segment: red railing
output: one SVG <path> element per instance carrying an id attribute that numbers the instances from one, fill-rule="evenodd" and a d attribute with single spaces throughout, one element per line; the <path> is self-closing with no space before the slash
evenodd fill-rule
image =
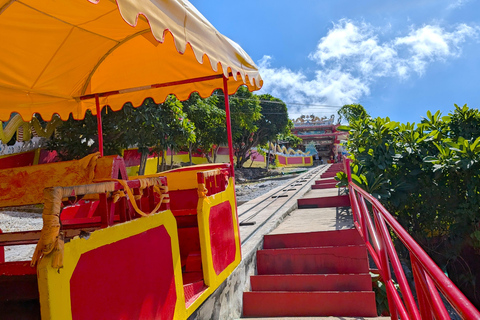
<path id="1" fill-rule="evenodd" d="M 463 319 L 480 319 L 480 313 L 407 232 L 383 206 L 378 200 L 352 182 L 350 168 L 350 161 L 348 158 L 344 163 L 349 183 L 348 188 L 355 227 L 357 228 L 366 244 L 368 250 L 375 263 L 386 286 L 391 319 L 450 319 L 439 291 Z M 392 230 L 409 251 L 411 264 L 411 268 L 414 280 L 417 300 L 416 302 L 390 235 Z M 401 291 L 396 289 L 392 275 L 392 271 Z"/>

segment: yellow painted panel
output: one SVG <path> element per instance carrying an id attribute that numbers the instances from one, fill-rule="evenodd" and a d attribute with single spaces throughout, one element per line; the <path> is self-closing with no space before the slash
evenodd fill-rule
<path id="1" fill-rule="evenodd" d="M 217 289 L 219 285 L 225 281 L 241 261 L 241 247 L 238 224 L 237 213 L 235 202 L 235 195 L 233 178 L 229 178 L 229 183 L 225 191 L 214 195 L 199 199 L 199 203 L 197 208 L 201 253 L 203 271 L 205 284 L 209 287 L 202 294 L 187 310 L 187 315 L 190 316 L 208 297 L 213 291 Z M 235 247 L 236 247 L 235 260 L 217 276 L 213 266 L 213 262 L 210 237 L 209 222 L 210 208 L 226 201 L 229 201 L 232 209 L 232 220 L 234 225 Z"/>
<path id="2" fill-rule="evenodd" d="M 40 261 L 37 269 L 42 319 L 54 319 L 65 320 L 72 319 L 70 293 L 70 280 L 81 255 L 87 252 L 101 247 L 141 233 L 159 226 L 164 225 L 171 239 L 171 248 L 173 256 L 176 291 L 177 298 L 174 319 L 186 319 L 186 313 L 180 256 L 176 221 L 171 211 L 167 210 L 156 214 L 106 228 L 98 230 L 90 234 L 88 239 L 76 237 L 69 242 L 65 244 L 64 253 L 64 267 L 58 270 L 51 267 L 52 261 L 52 255 L 48 255 Z M 153 268 L 149 271 L 155 272 Z"/>

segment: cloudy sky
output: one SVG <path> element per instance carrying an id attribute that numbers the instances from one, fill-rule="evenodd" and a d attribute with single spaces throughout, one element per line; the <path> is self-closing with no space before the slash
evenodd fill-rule
<path id="1" fill-rule="evenodd" d="M 428 110 L 440 110 L 445 114 L 452 110 L 455 104 L 479 108 L 480 101 L 480 0 L 417 0 L 413 1 L 369 0 L 356 1 L 350 0 L 299 0 L 295 1 L 275 0 L 210 1 L 202 0 L 190 0 L 203 15 L 222 33 L 241 45 L 257 64 L 264 80 L 264 87 L 260 93 L 269 93 L 284 100 L 288 106 L 291 118 L 302 114 L 330 115 L 344 104 L 361 103 L 372 116 L 389 117 L 393 120 L 405 122 L 419 122 Z"/>

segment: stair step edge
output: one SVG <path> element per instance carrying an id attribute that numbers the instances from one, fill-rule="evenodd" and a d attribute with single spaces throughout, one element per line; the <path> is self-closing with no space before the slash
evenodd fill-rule
<path id="1" fill-rule="evenodd" d="M 351 248 L 356 247 L 362 248 L 366 248 L 366 245 L 364 244 L 351 244 L 353 245 L 348 244 L 350 245 L 328 246 L 322 246 L 308 247 L 310 246 L 302 247 L 294 247 L 284 248 L 264 249 L 259 249 L 258 252 L 261 251 L 275 251 L 280 250 L 289 251 L 301 249 L 313 249 L 338 248 L 343 248 L 347 247 Z"/>

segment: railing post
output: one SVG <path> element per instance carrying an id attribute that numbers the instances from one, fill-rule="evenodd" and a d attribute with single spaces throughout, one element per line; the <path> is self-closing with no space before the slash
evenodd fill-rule
<path id="1" fill-rule="evenodd" d="M 417 294 L 417 298 L 422 319 L 429 320 L 433 320 L 431 308 L 432 309 L 431 304 L 426 293 L 426 285 L 424 281 L 421 276 L 421 271 L 419 267 L 415 257 L 410 254 L 410 258 L 411 262 L 413 278 L 414 278 L 415 288 Z"/>
<path id="2" fill-rule="evenodd" d="M 424 269 L 413 254 L 410 254 L 410 257 L 417 295 L 422 319 L 450 319 L 449 313 L 448 313 L 438 292 L 429 275 L 425 273 Z"/>
<path id="3" fill-rule="evenodd" d="M 410 319 L 421 319 L 421 317 L 414 299 L 407 280 L 402 268 L 401 263 L 397 255 L 385 221 L 381 216 L 379 222 L 380 230 L 386 250 L 386 254 L 389 256 L 392 261 L 392 267 L 396 276 L 407 309 L 409 313 Z"/>
<path id="4" fill-rule="evenodd" d="M 358 203 L 356 198 L 356 194 L 354 188 L 349 184 L 348 186 L 350 202 L 351 202 L 351 207 L 354 224 L 354 225 L 358 225 Z"/>
<path id="5" fill-rule="evenodd" d="M 379 212 L 374 211 L 375 225 L 379 233 L 379 259 L 381 263 L 381 272 L 385 286 L 391 279 L 391 274 L 390 269 L 386 247 L 384 238 L 382 234 L 379 220 L 381 219 Z M 397 309 L 395 304 L 394 299 L 387 289 L 387 298 L 391 315 L 391 319 L 396 320 L 398 319 Z"/>
<path id="6" fill-rule="evenodd" d="M 369 244 L 370 243 L 368 230 L 367 229 L 367 219 L 369 219 L 370 218 L 366 215 L 369 215 L 368 209 L 365 203 L 365 201 L 362 195 L 360 195 L 360 211 L 362 212 L 361 223 L 361 227 L 364 238 L 365 243 Z"/>
<path id="7" fill-rule="evenodd" d="M 344 164 L 345 172 L 347 176 L 348 183 L 350 183 L 352 182 L 351 173 L 351 166 L 350 168 L 351 159 L 347 159 L 349 158 L 345 159 Z"/>

